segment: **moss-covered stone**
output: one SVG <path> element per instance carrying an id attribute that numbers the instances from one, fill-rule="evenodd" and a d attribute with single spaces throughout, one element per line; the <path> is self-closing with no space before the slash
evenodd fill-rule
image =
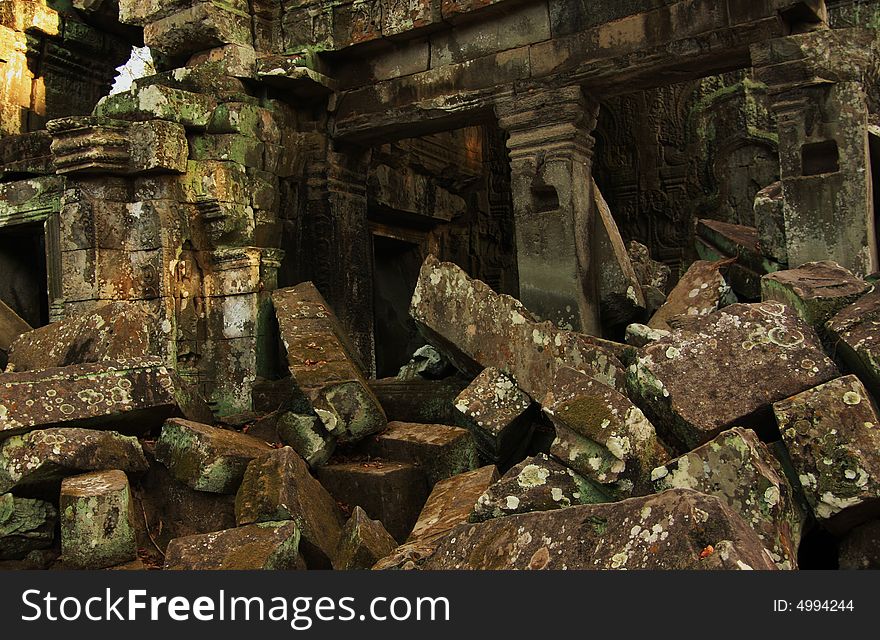
<path id="1" fill-rule="evenodd" d="M 95 116 L 134 121 L 157 119 L 172 121 L 193 128 L 205 128 L 210 120 L 217 103 L 212 97 L 156 84 L 105 97 L 95 108 Z"/>
<path id="2" fill-rule="evenodd" d="M 388 533 L 378 520 L 371 520 L 363 509 L 355 507 L 340 536 L 338 545 L 334 555 L 333 568 L 337 570 L 368 569 L 373 567 L 378 561 L 391 553 L 397 546 L 397 542 Z"/>
<path id="3" fill-rule="evenodd" d="M 831 381 L 777 403 L 773 406 L 782 436 L 808 501 L 818 519 L 833 531 L 843 531 L 880 514 L 880 420 L 873 400 L 857 377 L 849 375 Z"/>
<path id="4" fill-rule="evenodd" d="M 272 449 L 268 444 L 246 434 L 180 419 L 172 419 L 165 422 L 156 447 L 156 458 L 169 469 L 174 477 L 196 490 L 220 493 L 233 493 L 237 491 L 249 462 Z"/>
<path id="5" fill-rule="evenodd" d="M 17 560 L 25 558 L 31 551 L 48 548 L 53 544 L 57 512 L 51 503 L 39 500 L 18 497 L 7 493 L 0 495 L 0 560 Z"/>
<path id="6" fill-rule="evenodd" d="M 99 569 L 128 562 L 137 558 L 137 549 L 132 498 L 127 477 L 121 470 L 95 472 L 67 478 L 62 482 L 60 504 L 62 560 L 66 567 L 83 569 Z"/>
<path id="7" fill-rule="evenodd" d="M 276 426 L 279 437 L 284 444 L 293 448 L 310 466 L 315 467 L 322 465 L 329 459 L 335 449 L 336 439 L 332 434 L 328 433 L 320 419 L 314 415 L 290 412 L 281 413 L 277 420 Z"/>
<path id="8" fill-rule="evenodd" d="M 164 566 L 165 570 L 289 570 L 297 568 L 300 533 L 295 522 L 264 522 L 211 533 L 189 536 L 172 540 L 168 547 Z"/>
<path id="9" fill-rule="evenodd" d="M 80 472 L 118 469 L 130 473 L 143 473 L 149 468 L 140 444 L 136 438 L 122 435 L 112 431 L 99 431 L 75 428 L 50 428 L 12 437 L 0 443 L 0 491 L 27 489 L 31 491 L 53 487 L 56 491 L 61 480 L 65 477 Z"/>
<path id="10" fill-rule="evenodd" d="M 468 520 L 474 522 L 521 513 L 559 509 L 579 504 L 590 504 L 606 502 L 611 499 L 603 489 L 569 468 L 564 466 L 544 453 L 524 460 L 507 471 L 498 482 L 491 485 L 478 499 Z"/>

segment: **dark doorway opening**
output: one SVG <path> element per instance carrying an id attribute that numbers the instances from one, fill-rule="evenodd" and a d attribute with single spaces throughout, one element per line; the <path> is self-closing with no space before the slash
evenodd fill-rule
<path id="1" fill-rule="evenodd" d="M 374 280 L 374 320 L 376 369 L 378 378 L 396 376 L 401 367 L 408 362 L 413 352 L 425 343 L 409 313 L 409 307 L 423 258 L 419 245 L 394 238 L 374 234 L 373 238 Z"/>
<path id="2" fill-rule="evenodd" d="M 12 227 L 0 229 L 0 298 L 24 320 L 34 328 L 49 324 L 49 307 L 45 233 L 42 225 L 17 225 Z"/>

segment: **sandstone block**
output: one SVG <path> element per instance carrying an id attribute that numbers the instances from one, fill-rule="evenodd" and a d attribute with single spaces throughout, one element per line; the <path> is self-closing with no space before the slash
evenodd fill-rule
<path id="1" fill-rule="evenodd" d="M 291 570 L 297 568 L 300 533 L 295 523 L 289 522 L 265 522 L 226 530 L 174 539 L 168 546 L 164 568 L 168 570 Z"/>

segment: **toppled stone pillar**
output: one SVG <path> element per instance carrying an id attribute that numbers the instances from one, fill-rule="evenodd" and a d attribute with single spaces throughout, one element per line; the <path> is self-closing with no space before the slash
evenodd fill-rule
<path id="1" fill-rule="evenodd" d="M 579 86 L 550 90 L 536 90 L 495 103 L 500 127 L 509 133 L 507 144 L 510 153 L 511 181 L 516 228 L 518 268 L 521 300 L 542 319 L 551 321 L 562 328 L 598 335 L 600 329 L 598 292 L 591 246 L 594 216 L 591 177 L 593 141 L 591 134 L 598 116 L 598 104 L 585 98 Z"/>
<path id="2" fill-rule="evenodd" d="M 121 470 L 95 472 L 67 478 L 62 483 L 60 500 L 62 557 L 65 566 L 82 569 L 100 569 L 124 563 L 137 558 L 137 549 L 132 498 L 127 477 Z"/>
<path id="3" fill-rule="evenodd" d="M 786 246 L 789 267 L 797 267 L 803 263 L 831 259 L 861 276 L 878 269 L 878 254 L 875 229 L 868 127 L 869 98 L 865 91 L 872 81 L 864 82 L 876 64 L 877 46 L 875 31 L 866 29 L 829 29 L 794 35 L 752 45 L 752 58 L 758 80 L 767 84 L 772 109 L 777 116 Z"/>
<path id="4" fill-rule="evenodd" d="M 356 361 L 353 350 L 347 343 L 343 332 L 332 311 L 312 283 L 303 283 L 294 287 L 274 291 L 272 296 L 281 335 L 287 354 L 288 367 L 296 383 L 309 399 L 329 434 L 343 442 L 354 442 L 382 429 L 386 423 L 385 414 L 369 387 Z"/>

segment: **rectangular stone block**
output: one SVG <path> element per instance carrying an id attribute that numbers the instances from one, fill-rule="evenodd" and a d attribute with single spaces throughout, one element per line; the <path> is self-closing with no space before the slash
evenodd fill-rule
<path id="1" fill-rule="evenodd" d="M 144 43 L 154 50 L 170 57 L 184 57 L 200 51 L 228 44 L 252 45 L 251 19 L 246 16 L 211 2 L 200 2 L 194 6 L 148 24 L 144 28 Z"/>

